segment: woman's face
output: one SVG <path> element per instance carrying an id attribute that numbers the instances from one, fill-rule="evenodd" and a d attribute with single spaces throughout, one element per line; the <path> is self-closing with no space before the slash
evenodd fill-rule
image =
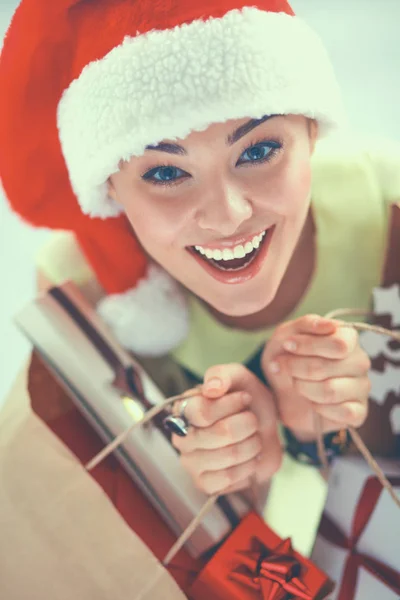
<path id="1" fill-rule="evenodd" d="M 109 194 L 123 206 L 139 241 L 147 253 L 178 281 L 221 313 L 233 316 L 243 316 L 258 312 L 272 302 L 288 266 L 307 217 L 310 199 L 311 175 L 310 161 L 316 135 L 316 124 L 301 116 L 274 116 L 251 122 L 247 118 L 213 125 L 203 132 L 193 132 L 185 139 L 176 141 L 164 140 L 159 146 L 147 149 L 143 156 L 135 157 L 122 165 L 121 170 L 110 178 Z"/>

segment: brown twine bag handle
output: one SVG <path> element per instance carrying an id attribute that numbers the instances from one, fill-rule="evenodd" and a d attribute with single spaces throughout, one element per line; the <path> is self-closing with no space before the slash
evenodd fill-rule
<path id="1" fill-rule="evenodd" d="M 118 436 L 101 451 L 85 466 L 86 471 L 91 471 L 124 442 L 128 435 L 151 420 L 167 408 L 179 400 L 188 399 L 198 394 L 202 387 L 199 386 L 169 399 L 147 411 L 142 419 L 134 423 Z M 206 514 L 214 505 L 218 498 L 218 493 L 209 497 L 200 511 L 177 540 L 162 562 L 165 567 L 169 564 L 191 536 Z M 349 426 L 348 431 L 354 443 L 380 481 L 383 487 L 387 490 L 398 507 L 400 507 L 400 501 L 392 486 L 355 429 Z M 377 326 L 363 323 L 339 321 L 341 327 L 351 327 L 359 331 L 364 330 L 375 332 L 392 338 L 400 343 L 400 332 L 393 331 Z M 324 469 L 328 470 L 329 466 L 327 460 L 323 437 L 322 420 L 320 415 L 315 414 L 314 418 L 319 458 Z M 349 316 L 353 315 L 368 316 L 369 312 L 351 309 L 340 309 L 328 313 L 325 317 L 335 319 L 340 316 Z M 252 485 L 253 496 L 256 497 L 257 483 L 253 477 Z"/>
<path id="2" fill-rule="evenodd" d="M 347 429 L 356 447 L 363 456 L 379 480 L 383 487 L 387 490 L 398 507 L 400 507 L 400 500 L 389 481 L 361 438 L 356 429 L 352 427 L 348 427 Z M 382 327 L 365 323 L 339 321 L 341 327 L 351 327 L 358 331 L 370 331 L 390 337 L 400 343 L 400 332 L 389 330 Z M 318 450 L 319 459 L 325 471 L 329 468 L 323 439 L 322 420 L 319 414 L 314 413 L 314 419 Z M 355 309 L 338 309 L 327 314 L 325 318 L 336 319 L 337 317 L 352 316 L 370 316 L 369 311 L 363 311 Z"/>
<path id="3" fill-rule="evenodd" d="M 199 387 L 189 390 L 180 395 L 169 398 L 162 403 L 149 410 L 140 421 L 134 423 L 127 429 L 118 436 L 92 459 L 85 467 L 88 472 L 92 470 L 97 466 L 115 450 L 118 446 L 124 442 L 128 435 L 138 428 L 149 422 L 161 412 L 179 400 L 188 399 L 198 394 L 201 387 Z M 167 566 L 191 536 L 206 514 L 218 500 L 218 494 L 210 496 L 200 511 L 177 540 L 162 562 L 164 566 Z"/>

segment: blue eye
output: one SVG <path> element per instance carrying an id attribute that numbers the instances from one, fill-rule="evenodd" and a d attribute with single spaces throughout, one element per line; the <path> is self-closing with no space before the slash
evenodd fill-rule
<path id="1" fill-rule="evenodd" d="M 185 171 L 173 166 L 159 166 L 149 171 L 142 176 L 144 180 L 150 181 L 151 183 L 163 185 L 172 185 L 178 180 L 188 175 Z"/>
<path id="2" fill-rule="evenodd" d="M 282 144 L 275 141 L 270 140 L 259 142 L 251 145 L 242 153 L 236 165 L 237 166 L 245 164 L 262 164 L 272 159 L 278 151 L 282 148 Z M 142 179 L 154 185 L 168 186 L 172 186 L 176 185 L 183 180 L 191 176 L 190 174 L 177 167 L 170 165 L 159 165 L 142 175 Z"/>
<path id="3" fill-rule="evenodd" d="M 243 152 L 237 164 L 256 163 L 262 163 L 266 162 L 272 158 L 281 147 L 280 143 L 269 141 L 267 142 L 261 142 L 251 146 Z"/>

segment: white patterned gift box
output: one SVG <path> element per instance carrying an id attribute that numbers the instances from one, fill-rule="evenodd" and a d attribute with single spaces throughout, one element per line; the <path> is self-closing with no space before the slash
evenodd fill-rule
<path id="1" fill-rule="evenodd" d="M 333 467 L 329 483 L 327 500 L 311 559 L 337 583 L 336 588 L 331 600 L 400 600 L 400 510 L 387 491 L 383 489 L 377 478 L 363 458 L 359 457 L 347 457 L 337 461 Z M 396 461 L 383 460 L 379 462 L 400 499 L 400 460 Z"/>
<path id="2" fill-rule="evenodd" d="M 370 401 L 380 407 L 394 435 L 400 436 L 400 344 L 381 334 L 369 331 L 365 331 L 360 334 L 360 343 L 369 356 L 372 364 L 370 375 L 371 386 Z M 387 287 L 380 287 L 373 290 L 374 323 L 393 330 L 400 331 L 400 284 L 394 284 Z"/>

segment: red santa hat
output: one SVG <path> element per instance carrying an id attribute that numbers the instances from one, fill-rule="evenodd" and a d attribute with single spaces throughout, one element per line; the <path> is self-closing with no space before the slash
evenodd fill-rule
<path id="1" fill-rule="evenodd" d="M 107 179 L 118 170 L 119 161 L 144 153 L 145 147 L 167 139 L 185 138 L 193 130 L 203 130 L 213 123 L 242 118 L 259 118 L 266 114 L 301 114 L 317 120 L 321 136 L 344 119 L 339 89 L 327 54 L 318 36 L 295 14 L 285 0 L 199 0 L 195 3 L 185 0 L 22 0 L 6 37 L 0 61 L 0 164 L 3 187 L 13 209 L 35 226 L 72 231 L 108 296 L 99 304 L 99 311 L 124 346 L 142 355 L 161 355 L 180 343 L 188 332 L 188 316 L 182 290 L 164 271 L 149 263 L 120 207 L 107 195 Z"/>

